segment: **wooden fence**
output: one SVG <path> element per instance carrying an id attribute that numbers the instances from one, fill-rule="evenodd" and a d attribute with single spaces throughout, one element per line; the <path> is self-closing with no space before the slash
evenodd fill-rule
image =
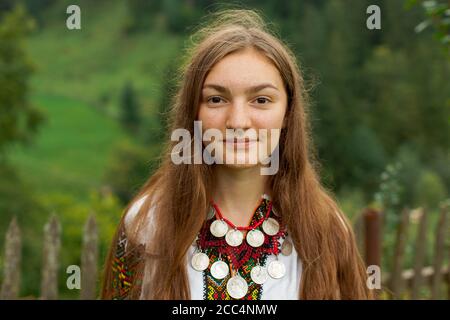
<path id="1" fill-rule="evenodd" d="M 441 205 L 438 221 L 432 230 L 429 225 L 429 212 L 422 208 L 412 210 L 404 209 L 401 213 L 400 220 L 398 224 L 395 237 L 392 266 L 391 270 L 382 270 L 382 289 L 377 291 L 377 297 L 396 299 L 450 299 L 450 279 L 449 264 L 450 264 L 448 243 L 449 227 L 448 223 L 449 207 L 448 202 Z M 355 225 L 355 231 L 365 256 L 366 264 L 381 266 L 382 262 L 382 237 L 383 213 L 372 209 L 365 209 Z M 413 268 L 404 270 L 406 248 L 409 236 L 408 231 L 412 219 L 417 219 L 416 239 L 411 239 L 414 244 Z M 427 236 L 434 235 L 434 246 L 431 265 L 425 265 Z M 449 261 L 445 264 L 446 256 Z"/>
<path id="2" fill-rule="evenodd" d="M 415 240 L 414 268 L 405 270 L 404 266 L 405 249 L 408 238 L 408 226 L 411 219 L 411 210 L 403 210 L 397 231 L 394 252 L 393 268 L 388 273 L 382 270 L 382 290 L 377 290 L 377 297 L 395 299 L 416 299 L 420 297 L 419 293 L 424 287 L 429 289 L 429 299 L 450 299 L 450 278 L 449 267 L 444 265 L 444 260 L 449 251 L 445 244 L 448 236 L 448 214 L 449 208 L 448 204 L 441 207 L 439 219 L 434 233 L 435 242 L 432 265 L 424 266 L 424 259 L 426 252 L 426 241 L 428 226 L 428 215 L 426 210 L 419 209 L 419 219 L 417 236 Z M 59 261 L 61 245 L 61 228 L 58 218 L 53 214 L 44 228 L 44 242 L 42 256 L 41 284 L 40 299 L 58 299 L 58 271 L 61 267 Z M 1 286 L 0 299 L 14 299 L 19 297 L 21 274 L 21 254 L 22 236 L 16 219 L 13 218 L 6 233 L 4 259 L 3 282 Z M 97 222 L 92 214 L 86 221 L 83 236 L 83 246 L 81 255 L 81 280 L 80 299 L 96 299 L 96 288 L 98 281 L 98 239 Z M 372 209 L 365 209 L 354 226 L 357 237 L 362 243 L 361 245 L 367 264 L 381 266 L 382 250 L 382 213 Z"/>
<path id="3" fill-rule="evenodd" d="M 40 299 L 51 300 L 58 299 L 58 272 L 60 267 L 61 228 L 60 223 L 57 217 L 53 215 L 44 227 L 44 239 L 42 257 L 41 286 L 40 291 Z M 81 271 L 80 298 L 85 300 L 96 299 L 96 288 L 98 281 L 98 237 L 97 224 L 93 214 L 88 219 L 85 225 L 83 235 L 83 245 L 81 256 Z M 6 233 L 5 244 L 4 267 L 3 281 L 0 294 L 0 299 L 15 299 L 19 297 L 19 293 L 21 276 L 20 268 L 21 260 L 21 233 L 16 218 L 13 218 Z"/>

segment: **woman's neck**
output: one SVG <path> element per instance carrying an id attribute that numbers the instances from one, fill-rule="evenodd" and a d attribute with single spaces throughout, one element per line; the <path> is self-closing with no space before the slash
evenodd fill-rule
<path id="1" fill-rule="evenodd" d="M 219 208 L 223 216 L 232 222 L 235 226 L 248 226 L 253 216 L 256 206 L 261 202 L 261 198 L 263 194 L 271 195 L 267 185 L 268 180 L 268 176 L 260 174 L 260 168 L 257 166 L 250 168 L 239 169 L 229 168 L 222 166 L 215 166 L 215 189 L 213 192 L 213 200 Z"/>

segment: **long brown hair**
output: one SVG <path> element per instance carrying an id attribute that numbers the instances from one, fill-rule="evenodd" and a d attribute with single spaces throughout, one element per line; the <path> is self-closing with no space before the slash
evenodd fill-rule
<path id="1" fill-rule="evenodd" d="M 308 99 L 304 81 L 294 54 L 276 35 L 269 30 L 259 14 L 251 10 L 225 10 L 212 15 L 211 22 L 199 29 L 190 39 L 192 43 L 180 72 L 179 86 L 170 109 L 169 130 L 185 128 L 194 136 L 194 122 L 197 118 L 203 82 L 211 68 L 227 54 L 252 47 L 270 59 L 282 77 L 288 97 L 286 116 L 286 127 L 282 131 L 279 143 L 279 168 L 278 173 L 269 177 L 269 184 L 271 188 L 273 205 L 281 215 L 284 224 L 288 229 L 303 266 L 298 299 L 364 299 L 372 297 L 366 285 L 367 276 L 363 262 L 358 252 L 353 232 L 350 225 L 331 194 L 321 185 L 318 175 L 318 165 L 313 152 L 308 115 Z M 128 230 L 128 236 L 131 242 L 138 243 L 138 236 L 146 231 L 146 260 L 141 297 L 148 299 L 191 299 L 186 266 L 187 252 L 205 220 L 214 184 L 213 165 L 201 164 L 173 164 L 170 155 L 177 142 L 167 141 L 160 166 L 145 184 L 125 210 L 143 196 L 148 195 Z M 114 242 L 105 266 L 103 297 L 110 283 L 111 261 L 114 251 Z M 143 228 L 150 217 L 155 227 L 150 233 Z M 157 210 L 150 210 L 155 204 Z"/>

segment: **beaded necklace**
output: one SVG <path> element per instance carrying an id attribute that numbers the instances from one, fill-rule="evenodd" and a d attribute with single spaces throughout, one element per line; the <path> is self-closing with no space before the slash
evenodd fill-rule
<path id="1" fill-rule="evenodd" d="M 256 209 L 248 227 L 235 226 L 232 222 L 223 217 L 219 207 L 212 200 L 208 216 L 194 243 L 196 250 L 191 260 L 192 268 L 204 274 L 204 298 L 213 300 L 226 299 L 259 299 L 262 292 L 262 286 L 269 278 L 278 279 L 282 278 L 286 272 L 284 264 L 278 260 L 278 255 L 281 251 L 279 239 L 286 237 L 287 233 L 281 223 L 280 217 L 276 216 L 272 208 L 272 203 L 268 196 L 264 194 L 259 205 Z M 266 258 L 272 254 L 276 255 L 276 260 L 272 261 L 267 267 L 265 266 Z M 244 240 L 244 232 L 247 233 Z"/>

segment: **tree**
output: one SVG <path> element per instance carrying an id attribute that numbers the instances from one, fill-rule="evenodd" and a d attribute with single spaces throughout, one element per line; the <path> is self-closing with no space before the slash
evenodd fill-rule
<path id="1" fill-rule="evenodd" d="M 132 33 L 140 31 L 147 30 L 151 28 L 156 16 L 161 10 L 161 1 L 137 0 L 126 0 L 127 11 L 127 15 L 126 20 L 124 25 L 124 29 L 125 33 Z"/>
<path id="2" fill-rule="evenodd" d="M 32 137 L 36 132 L 43 119 L 42 113 L 28 102 L 29 87 L 28 82 L 33 70 L 33 67 L 24 49 L 23 40 L 33 27 L 33 21 L 28 17 L 26 12 L 23 7 L 17 7 L 11 11 L 4 13 L 0 20 L 0 158 L 3 158 L 6 147 L 16 142 L 30 143 Z"/>
<path id="3" fill-rule="evenodd" d="M 450 17 L 450 4 L 446 1 L 428 1 L 422 0 L 421 3 L 425 11 L 426 19 L 416 26 L 415 31 L 417 32 L 421 32 L 430 26 L 434 28 L 435 32 L 434 36 L 436 37 L 447 50 L 448 53 L 450 53 L 450 25 L 449 21 Z M 409 0 L 410 7 L 417 4 L 419 0 Z"/>
<path id="4" fill-rule="evenodd" d="M 131 82 L 127 82 L 124 86 L 122 91 L 121 98 L 121 105 L 120 103 L 121 111 L 120 120 L 124 127 L 129 131 L 135 135 L 139 130 L 140 125 L 141 121 L 140 114 L 140 108 L 137 99 L 135 91 Z"/>
<path id="5" fill-rule="evenodd" d="M 154 148 L 146 147 L 124 140 L 117 145 L 111 161 L 108 165 L 108 169 L 105 178 L 106 183 L 120 200 L 124 204 L 130 201 L 144 183 L 148 176 L 150 176 L 155 168 L 156 161 L 155 160 L 159 151 Z"/>

